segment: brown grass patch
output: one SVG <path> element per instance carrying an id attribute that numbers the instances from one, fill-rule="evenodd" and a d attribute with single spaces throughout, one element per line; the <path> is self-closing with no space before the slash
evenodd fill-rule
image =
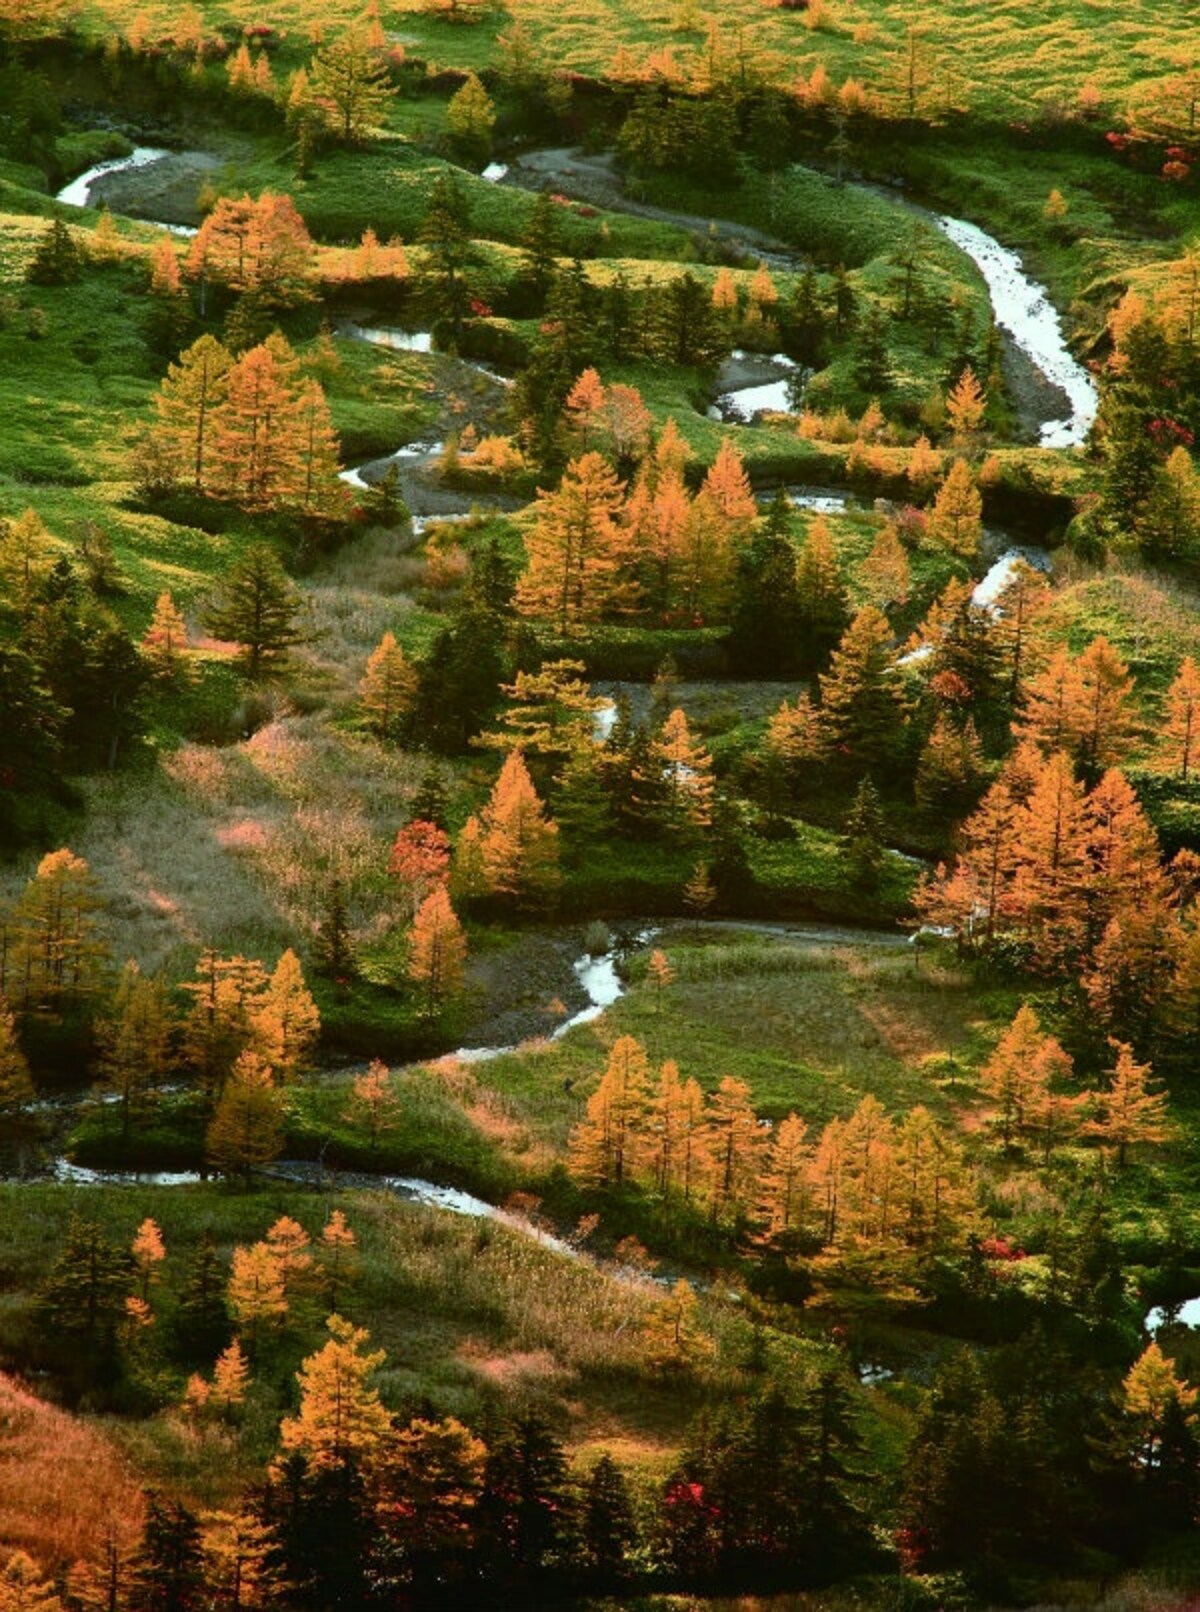
<path id="1" fill-rule="evenodd" d="M 108 1537 L 116 1537 L 122 1545 L 131 1544 L 140 1534 L 143 1509 L 142 1492 L 107 1439 L 93 1427 L 34 1396 L 9 1377 L 0 1375 L 0 1541 L 6 1548 L 26 1550 L 48 1570 L 57 1570 L 79 1560 L 98 1560 Z"/>

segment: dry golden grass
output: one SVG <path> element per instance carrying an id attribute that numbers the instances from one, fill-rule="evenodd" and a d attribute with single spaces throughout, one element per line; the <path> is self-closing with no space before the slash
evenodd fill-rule
<path id="1" fill-rule="evenodd" d="M 382 939 L 400 918 L 385 874 L 388 849 L 423 764 L 361 736 L 334 728 L 320 715 L 282 715 L 241 744 L 220 749 L 185 743 L 148 776 L 117 775 L 94 778 L 87 783 L 88 813 L 72 837 L 72 847 L 96 873 L 105 907 L 102 921 L 117 960 L 133 956 L 148 970 L 188 971 L 196 949 L 204 943 L 268 958 L 314 934 L 333 874 L 343 879 L 356 933 L 364 940 Z M 33 872 L 33 857 L 0 873 L 0 897 L 13 894 Z"/>
<path id="2" fill-rule="evenodd" d="M 99 1559 L 108 1537 L 114 1537 L 123 1545 L 133 1543 L 140 1531 L 143 1506 L 142 1494 L 116 1451 L 100 1431 L 37 1398 L 9 1377 L 0 1375 L 0 1547 L 25 1550 L 50 1571 L 65 1567 L 79 1560 Z"/>

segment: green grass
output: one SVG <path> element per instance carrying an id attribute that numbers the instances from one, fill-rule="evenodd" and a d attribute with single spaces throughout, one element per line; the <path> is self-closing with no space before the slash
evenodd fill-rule
<path id="1" fill-rule="evenodd" d="M 930 101 L 965 100 L 998 116 L 1068 116 L 1077 106 L 1082 83 L 1094 83 L 1101 97 L 1101 116 L 1110 115 L 1133 93 L 1150 96 L 1156 80 L 1175 72 L 1179 40 L 1192 20 L 1185 0 L 1134 0 L 1101 28 L 1084 1 L 1010 0 L 984 7 L 975 0 L 949 0 L 932 20 L 922 0 L 856 7 L 831 2 L 821 10 L 818 27 L 807 25 L 803 13 L 761 8 L 754 0 L 722 0 L 719 16 L 726 50 L 737 41 L 789 76 L 808 75 L 823 62 L 836 88 L 849 75 L 874 88 L 899 79 L 898 61 L 909 25 L 920 29 L 930 68 Z M 628 0 L 526 0 L 519 14 L 544 62 L 590 73 L 604 72 L 622 42 L 637 60 L 669 44 L 682 67 L 704 56 L 708 13 L 670 0 L 633 7 Z M 481 68 L 496 60 L 498 36 L 508 30 L 507 18 L 494 11 L 479 26 L 457 26 L 426 15 L 422 0 L 406 0 L 386 14 L 384 26 L 402 40 L 410 56 L 433 64 Z M 302 0 L 276 0 L 269 15 L 281 34 L 285 61 L 305 59 L 309 8 Z M 137 9 L 131 0 L 117 6 L 83 13 L 81 25 L 99 39 L 115 21 L 128 23 Z M 208 27 L 241 22 L 243 13 L 221 0 L 210 0 L 202 9 Z M 361 15 L 350 0 L 336 0 L 321 14 L 328 27 Z M 1022 72 L 1010 71 L 1016 49 L 1021 48 Z"/>
<path id="2" fill-rule="evenodd" d="M 147 1214 L 160 1224 L 169 1255 L 151 1297 L 158 1321 L 131 1361 L 139 1413 L 106 1421 L 148 1484 L 166 1484 L 207 1505 L 221 1504 L 255 1478 L 275 1450 L 277 1419 L 294 1404 L 294 1370 L 322 1341 L 324 1308 L 316 1293 L 299 1290 L 284 1328 L 258 1339 L 250 1397 L 242 1421 L 231 1430 L 189 1431 L 176 1410 L 188 1371 L 212 1366 L 175 1344 L 174 1322 L 187 1266 L 203 1234 L 210 1233 L 224 1261 L 234 1244 L 260 1239 L 279 1215 L 290 1215 L 316 1237 L 333 1207 L 342 1208 L 357 1236 L 356 1273 L 338 1301 L 343 1312 L 370 1331 L 374 1345 L 388 1351 L 378 1382 L 386 1404 L 403 1417 L 432 1410 L 479 1423 L 499 1393 L 509 1406 L 534 1405 L 551 1413 L 577 1448 L 601 1437 L 647 1473 L 662 1472 L 697 1409 L 750 1385 L 742 1364 L 749 1348 L 749 1323 L 713 1299 L 704 1301 L 704 1318 L 718 1342 L 717 1355 L 692 1377 L 656 1374 L 644 1358 L 639 1324 L 657 1292 L 545 1249 L 520 1231 L 414 1206 L 385 1193 L 317 1193 L 270 1185 L 248 1194 L 210 1185 L 172 1189 L 0 1186 L 5 1237 L 0 1343 L 9 1364 L 38 1357 L 33 1295 L 61 1246 L 66 1215 L 74 1211 L 96 1220 L 113 1241 L 125 1245 Z M 774 1334 L 767 1346 L 791 1372 L 814 1369 L 829 1353 L 821 1344 Z"/>

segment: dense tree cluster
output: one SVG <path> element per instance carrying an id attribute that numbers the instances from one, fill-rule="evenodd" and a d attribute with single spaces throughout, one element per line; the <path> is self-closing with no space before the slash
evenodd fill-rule
<path id="1" fill-rule="evenodd" d="M 286 340 L 277 332 L 236 358 L 210 334 L 200 337 L 171 367 L 156 398 L 156 420 L 143 447 L 140 476 L 149 490 L 158 492 L 181 488 L 199 495 L 224 499 L 253 510 L 290 509 L 306 514 L 334 514 L 344 511 L 347 495 L 338 480 L 337 442 L 320 382 L 304 375 Z"/>
<path id="2" fill-rule="evenodd" d="M 685 1079 L 672 1059 L 655 1072 L 641 1043 L 627 1034 L 618 1038 L 570 1141 L 569 1168 L 579 1183 L 600 1191 L 636 1187 L 653 1196 L 665 1214 L 696 1213 L 760 1248 L 828 1264 L 854 1263 L 862 1276 L 871 1261 L 879 1272 L 907 1270 L 911 1280 L 937 1255 L 960 1257 L 981 1226 L 983 1207 L 964 1146 L 926 1107 L 918 1105 L 896 1121 L 873 1096 L 864 1097 L 848 1117 L 832 1119 L 818 1134 L 794 1111 L 774 1125 L 756 1115 L 749 1085 L 727 1075 L 706 1095 L 694 1077 Z M 1081 1090 L 1071 1060 L 1026 1004 L 981 1071 L 980 1085 L 991 1105 L 996 1136 L 1007 1153 L 1021 1140 L 1035 1168 L 1046 1168 L 1059 1151 L 1094 1137 L 1122 1168 L 1135 1150 L 1170 1138 L 1165 1096 L 1151 1088 L 1149 1066 L 1137 1064 L 1128 1046 L 1113 1042 L 1114 1064 L 1101 1091 Z"/>

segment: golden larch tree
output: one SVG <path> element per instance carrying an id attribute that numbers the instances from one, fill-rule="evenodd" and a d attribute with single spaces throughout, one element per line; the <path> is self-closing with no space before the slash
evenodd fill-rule
<path id="1" fill-rule="evenodd" d="M 715 1353 L 713 1342 L 702 1326 L 699 1315 L 699 1303 L 691 1284 L 680 1277 L 666 1295 L 656 1302 L 646 1315 L 643 1325 L 642 1342 L 648 1362 L 659 1371 L 690 1369 Z"/>
<path id="2" fill-rule="evenodd" d="M 647 966 L 647 978 L 654 990 L 656 1006 L 656 1011 L 661 1011 L 661 1000 L 663 992 L 673 983 L 676 977 L 676 972 L 665 953 L 656 947 L 651 953 Z"/>
<path id="3" fill-rule="evenodd" d="M 1090 868 L 1088 850 L 1089 826 L 1085 795 L 1069 758 L 1062 751 L 1047 759 L 1027 804 L 1017 815 L 1017 866 L 1010 896 L 1014 918 L 1034 944 L 1033 966 L 1041 971 L 1056 975 L 1079 957 L 1086 938 L 1087 900 Z"/>
<path id="4" fill-rule="evenodd" d="M 57 1013 L 66 1003 L 88 996 L 98 987 L 104 952 L 95 915 L 101 903 L 96 881 L 87 861 L 65 847 L 42 856 L 35 874 L 17 899 L 13 915 L 17 941 L 12 955 L 5 958 L 4 977 L 14 1003 L 24 1010 L 41 1009 Z"/>
<path id="5" fill-rule="evenodd" d="M 1152 1340 L 1131 1367 L 1123 1382 L 1118 1403 L 1124 1425 L 1122 1435 L 1129 1464 L 1137 1470 L 1156 1469 L 1162 1461 L 1164 1439 L 1173 1418 L 1179 1416 L 1190 1426 L 1195 1422 L 1198 1390 L 1176 1373 L 1175 1362 L 1164 1355 L 1157 1341 Z"/>
<path id="6" fill-rule="evenodd" d="M 357 1243 L 356 1234 L 348 1224 L 342 1211 L 334 1209 L 324 1227 L 321 1238 L 323 1254 L 321 1270 L 326 1301 L 331 1312 L 336 1312 L 339 1293 L 355 1274 L 354 1256 Z"/>
<path id="7" fill-rule="evenodd" d="M 281 1325 L 289 1312 L 283 1271 L 277 1256 L 264 1241 L 252 1245 L 234 1247 L 227 1289 L 228 1307 L 237 1325 L 246 1333 L 252 1349 L 262 1329 Z"/>
<path id="8" fill-rule="evenodd" d="M 244 1403 L 251 1379 L 250 1365 L 236 1337 L 218 1357 L 215 1364 L 210 1398 L 210 1402 L 225 1413 L 231 1412 Z"/>
<path id="9" fill-rule="evenodd" d="M 351 1089 L 350 1110 L 352 1121 L 366 1130 L 372 1156 L 377 1152 L 380 1138 L 399 1123 L 399 1103 L 389 1069 L 380 1059 L 373 1059 L 366 1070 L 355 1076 Z"/>
<path id="10" fill-rule="evenodd" d="M 732 537 L 742 536 L 759 516 L 759 510 L 740 454 L 731 437 L 724 437 L 717 454 L 704 479 L 701 490 L 709 498 Z"/>
<path id="11" fill-rule="evenodd" d="M 296 1416 L 284 1418 L 279 1429 L 282 1451 L 303 1454 L 314 1471 L 369 1465 L 390 1433 L 391 1418 L 369 1380 L 385 1359 L 384 1350 L 368 1350 L 369 1333 L 335 1314 L 326 1319 L 330 1337 L 321 1349 L 305 1359 L 297 1375 L 301 1398 Z"/>
<path id="12" fill-rule="evenodd" d="M 792 1111 L 772 1132 L 766 1151 L 766 1158 L 760 1182 L 758 1212 L 765 1240 L 784 1249 L 791 1246 L 802 1230 L 811 1210 L 809 1175 L 811 1155 L 807 1140 L 808 1128 L 804 1120 Z"/>
<path id="13" fill-rule="evenodd" d="M 285 339 L 277 332 L 239 358 L 228 371 L 226 399 L 218 414 L 215 444 L 221 467 L 220 492 L 251 509 L 265 509 L 294 500 L 303 477 L 300 459 L 299 415 L 295 383 L 296 360 Z"/>
<path id="14" fill-rule="evenodd" d="M 926 531 L 930 540 L 940 544 L 954 554 L 970 559 L 977 554 L 982 533 L 982 498 L 968 462 L 961 457 L 955 460 L 939 489 L 927 518 Z"/>
<path id="15" fill-rule="evenodd" d="M 693 739 L 685 712 L 678 707 L 668 715 L 650 752 L 653 765 L 659 769 L 663 783 L 663 818 L 665 826 L 672 832 L 689 833 L 709 827 L 712 821 L 714 786 L 712 757 L 701 742 Z"/>
<path id="16" fill-rule="evenodd" d="M 709 1100 L 706 1117 L 707 1129 L 707 1149 L 712 1161 L 710 1202 L 713 1219 L 737 1224 L 754 1208 L 763 1151 L 764 1133 L 753 1108 L 749 1085 L 736 1077 L 724 1076 Z"/>
<path id="17" fill-rule="evenodd" d="M 589 367 L 582 372 L 569 391 L 564 404 L 564 423 L 573 447 L 581 454 L 596 446 L 603 427 L 603 415 L 606 399 L 606 390 L 596 368 Z"/>
<path id="18" fill-rule="evenodd" d="M 590 1185 L 619 1187 L 635 1173 L 640 1148 L 644 1149 L 644 1129 L 650 1102 L 649 1064 L 643 1047 L 633 1036 L 620 1036 L 611 1049 L 604 1074 L 588 1101 L 585 1120 L 575 1128 L 570 1140 L 568 1166 L 574 1178 Z"/>
<path id="19" fill-rule="evenodd" d="M 554 889 L 558 876 L 558 827 L 546 814 L 519 750 L 508 754 L 480 820 L 480 856 L 488 887 L 494 893 L 515 898 L 519 902 L 537 903 Z"/>
<path id="20" fill-rule="evenodd" d="M 312 1268 L 311 1240 L 305 1229 L 290 1216 L 282 1215 L 267 1230 L 265 1241 L 277 1260 L 283 1277 L 285 1290 L 290 1299 L 295 1290 L 303 1287 Z"/>
<path id="21" fill-rule="evenodd" d="M 187 654 L 189 643 L 187 625 L 169 591 L 164 591 L 157 598 L 151 622 L 141 642 L 141 652 L 155 678 L 163 682 L 176 682 L 181 680 L 190 669 Z"/>
<path id="22" fill-rule="evenodd" d="M 0 1118 L 12 1119 L 35 1099 L 35 1091 L 28 1063 L 17 1037 L 15 1017 L 0 996 Z"/>
<path id="23" fill-rule="evenodd" d="M 1095 1137 L 1102 1146 L 1115 1152 L 1118 1169 L 1125 1168 L 1130 1150 L 1141 1145 L 1166 1142 L 1176 1133 L 1168 1118 L 1166 1094 L 1150 1089 L 1151 1066 L 1137 1063 L 1128 1044 L 1111 1039 L 1110 1043 L 1116 1054 L 1116 1062 L 1109 1074 L 1109 1085 L 1095 1096 L 1096 1113 L 1083 1127 L 1085 1134 Z"/>
<path id="24" fill-rule="evenodd" d="M 1184 784 L 1188 781 L 1200 753 L 1200 671 L 1194 658 L 1188 655 L 1183 659 L 1166 695 L 1163 720 L 1159 730 L 1158 757 Z"/>
<path id="25" fill-rule="evenodd" d="M 1088 776 L 1093 778 L 1103 769 L 1120 763 L 1128 752 L 1136 735 L 1137 725 L 1133 704 L 1133 679 L 1123 659 L 1105 637 L 1099 636 L 1092 640 L 1077 660 L 1081 725 L 1078 737 L 1078 760 Z"/>
<path id="26" fill-rule="evenodd" d="M 320 1015 L 316 1003 L 307 987 L 300 962 L 294 950 L 288 948 L 282 954 L 251 1014 L 251 1020 L 258 1049 L 282 1083 L 293 1080 L 308 1064 L 320 1034 Z"/>
<path id="27" fill-rule="evenodd" d="M 464 985 L 467 948 L 466 936 L 451 904 L 445 884 L 438 886 L 424 899 L 415 916 L 409 938 L 408 974 L 422 996 L 424 1013 L 435 1015 L 447 1001 L 460 993 Z"/>
<path id="28" fill-rule="evenodd" d="M 155 1088 L 163 1082 L 173 1065 L 172 1041 L 175 1027 L 165 988 L 158 979 L 144 977 L 135 961 L 129 960 L 122 971 L 111 1013 L 97 1021 L 95 1031 L 99 1052 L 100 1085 L 119 1109 L 123 1142 L 129 1140 L 134 1122 L 143 1116 L 155 1099 Z"/>
<path id="29" fill-rule="evenodd" d="M 946 416 L 957 445 L 968 445 L 983 425 L 988 403 L 986 389 L 980 383 L 971 367 L 967 366 L 946 398 Z"/>
<path id="30" fill-rule="evenodd" d="M 388 741 L 398 738 L 415 704 L 419 680 L 417 669 L 388 630 L 369 657 L 359 687 L 360 706 L 368 726 L 379 738 Z"/>
<path id="31" fill-rule="evenodd" d="M 151 435 L 172 478 L 200 493 L 212 490 L 221 473 L 215 438 L 227 396 L 233 359 L 228 350 L 211 335 L 205 334 L 180 355 L 178 362 L 171 365 L 155 399 L 156 424 Z"/>
<path id="32" fill-rule="evenodd" d="M 247 1184 L 251 1173 L 278 1157 L 282 1145 L 283 1127 L 283 1104 L 269 1066 L 255 1052 L 245 1051 L 239 1056 L 232 1072 L 224 1085 L 206 1135 L 206 1156 L 209 1162 L 225 1174 L 240 1175 Z"/>
<path id="33" fill-rule="evenodd" d="M 141 1223 L 130 1246 L 138 1276 L 142 1300 L 148 1303 L 150 1287 L 160 1279 L 159 1267 L 166 1258 L 166 1250 L 160 1227 L 152 1218 L 147 1217 Z"/>
<path id="34" fill-rule="evenodd" d="M 631 601 L 630 587 L 620 578 L 625 556 L 624 532 L 618 520 L 622 507 L 624 487 L 600 453 L 589 451 L 569 463 L 557 490 L 549 492 L 539 489 L 533 522 L 525 541 L 527 565 L 517 587 L 517 607 L 522 613 L 551 620 L 563 635 Z"/>
<path id="35" fill-rule="evenodd" d="M 1031 1112 L 1036 1109 L 1044 1094 L 1046 1075 L 1042 1052 L 1046 1039 L 1035 1011 L 1027 1002 L 1022 1005 L 980 1071 L 980 1086 L 993 1103 L 1003 1145 L 1007 1147 L 1015 1135 L 1023 1129 Z"/>
<path id="36" fill-rule="evenodd" d="M 882 611 L 905 604 L 910 596 L 912 581 L 911 566 L 894 521 L 888 521 L 881 529 L 870 551 L 859 567 L 861 580 L 870 602 Z"/>

